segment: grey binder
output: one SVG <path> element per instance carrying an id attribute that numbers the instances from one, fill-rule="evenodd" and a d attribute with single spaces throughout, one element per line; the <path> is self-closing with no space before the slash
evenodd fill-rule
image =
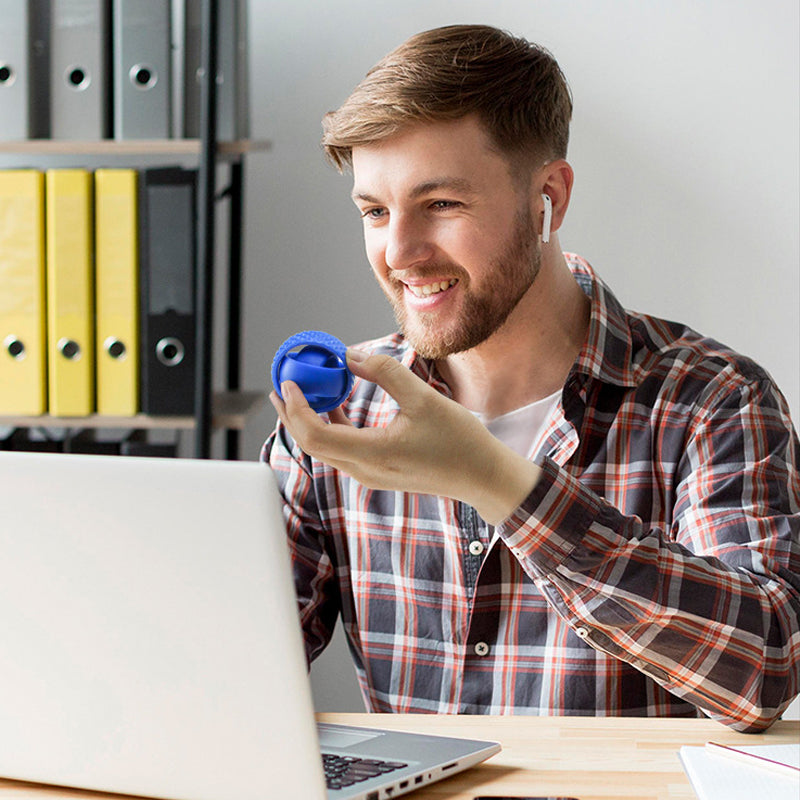
<path id="1" fill-rule="evenodd" d="M 49 111 L 47 86 L 48 82 L 47 66 L 49 51 L 46 42 L 48 10 L 45 0 L 0 0 L 0 97 L 0 140 L 21 140 L 47 136 Z"/>
<path id="2" fill-rule="evenodd" d="M 51 137 L 57 139 L 106 139 L 110 133 L 110 69 L 109 0 L 52 0 L 51 15 Z"/>
<path id="3" fill-rule="evenodd" d="M 228 0 L 219 4 L 217 51 L 217 138 L 226 141 L 247 138 L 249 134 L 249 88 L 247 34 L 247 0 Z M 199 78 L 201 67 L 201 0 L 186 0 L 185 13 L 184 136 L 197 139 L 200 135 L 200 89 Z"/>
<path id="4" fill-rule="evenodd" d="M 171 10 L 169 0 L 113 0 L 114 139 L 167 138 L 171 135 Z"/>

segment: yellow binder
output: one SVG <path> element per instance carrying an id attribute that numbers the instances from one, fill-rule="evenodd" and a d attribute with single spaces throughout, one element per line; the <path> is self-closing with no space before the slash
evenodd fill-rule
<path id="1" fill-rule="evenodd" d="M 46 224 L 49 411 L 52 415 L 72 417 L 90 415 L 94 409 L 93 275 L 92 174 L 84 169 L 51 169 L 46 172 Z"/>
<path id="2" fill-rule="evenodd" d="M 0 175 L 0 415 L 40 415 L 45 413 L 47 401 L 46 380 L 44 218 L 44 174 L 35 170 L 1 170 Z"/>
<path id="3" fill-rule="evenodd" d="M 98 414 L 117 416 L 133 416 L 139 411 L 138 226 L 137 203 L 137 171 L 132 169 L 98 169 L 95 173 L 95 264 L 97 407 Z"/>

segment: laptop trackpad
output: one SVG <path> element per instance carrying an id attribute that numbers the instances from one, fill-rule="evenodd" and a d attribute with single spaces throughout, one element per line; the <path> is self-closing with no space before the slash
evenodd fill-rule
<path id="1" fill-rule="evenodd" d="M 378 732 L 364 731 L 352 731 L 337 727 L 320 724 L 318 728 L 320 747 L 347 748 L 355 746 L 379 737 L 384 734 Z"/>

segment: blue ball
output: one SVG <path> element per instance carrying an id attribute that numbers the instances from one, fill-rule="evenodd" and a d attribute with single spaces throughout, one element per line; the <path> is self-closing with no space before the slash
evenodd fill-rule
<path id="1" fill-rule="evenodd" d="M 330 411 L 343 403 L 352 389 L 353 377 L 346 364 L 346 346 L 335 337 L 320 331 L 303 331 L 292 336 L 281 345 L 273 359 L 271 371 L 272 383 L 277 393 L 283 399 L 280 386 L 283 381 L 290 380 L 296 383 L 303 392 L 309 405 L 319 413 Z"/>

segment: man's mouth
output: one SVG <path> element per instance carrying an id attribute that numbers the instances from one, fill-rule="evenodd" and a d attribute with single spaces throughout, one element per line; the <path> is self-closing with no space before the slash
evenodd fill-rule
<path id="1" fill-rule="evenodd" d="M 455 285 L 458 281 L 454 279 L 438 281 L 427 284 L 419 285 L 415 285 L 405 284 L 407 289 L 418 298 L 422 298 L 437 294 L 446 290 Z"/>

